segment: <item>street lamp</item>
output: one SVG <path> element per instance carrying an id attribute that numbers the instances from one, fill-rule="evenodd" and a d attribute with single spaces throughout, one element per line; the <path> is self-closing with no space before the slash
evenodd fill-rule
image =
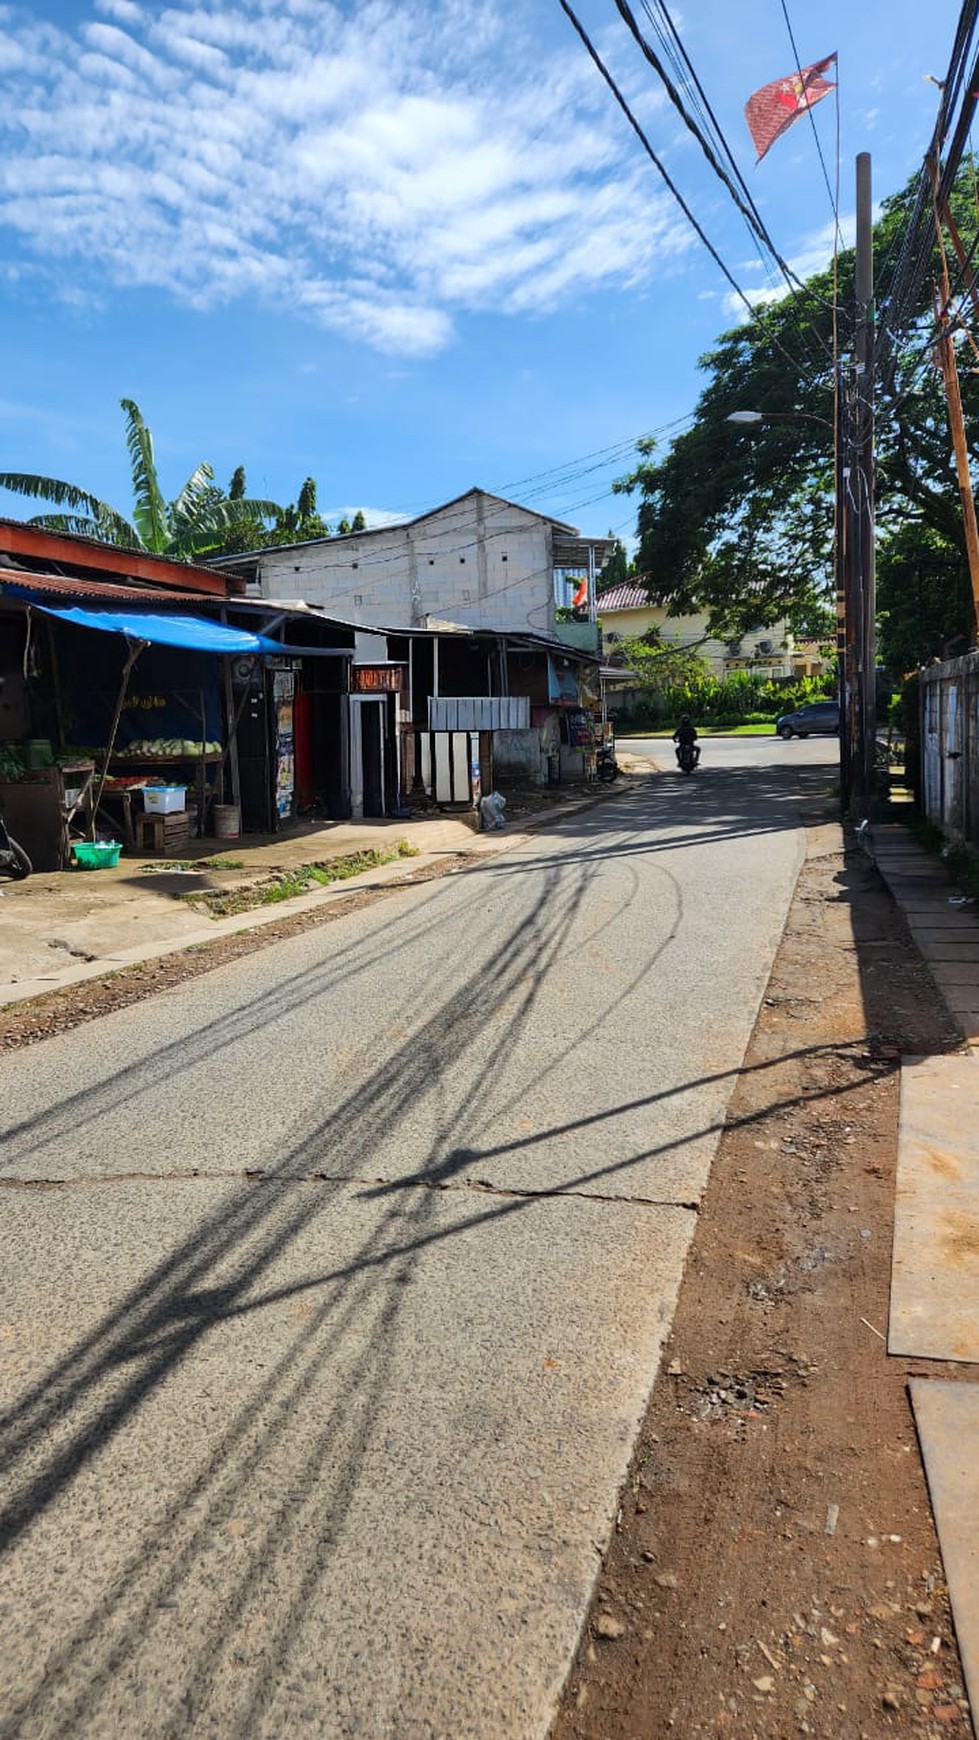
<path id="1" fill-rule="evenodd" d="M 785 412 L 770 411 L 740 410 L 728 414 L 725 420 L 732 424 L 748 427 L 757 427 L 768 421 L 776 420 L 813 422 L 832 433 L 834 426 L 830 420 L 814 414 L 799 411 Z"/>
<path id="2" fill-rule="evenodd" d="M 813 423 L 830 434 L 834 441 L 834 572 L 837 620 L 837 649 L 842 719 L 839 742 L 841 803 L 847 809 L 851 798 L 858 722 L 862 722 L 866 704 L 862 695 L 859 677 L 860 661 L 857 649 L 860 642 L 859 598 L 851 595 L 850 565 L 847 560 L 847 540 L 844 524 L 845 503 L 844 488 L 845 481 L 841 434 L 834 422 L 819 415 L 801 411 L 738 410 L 728 414 L 725 421 L 744 428 L 758 428 L 771 421 Z"/>

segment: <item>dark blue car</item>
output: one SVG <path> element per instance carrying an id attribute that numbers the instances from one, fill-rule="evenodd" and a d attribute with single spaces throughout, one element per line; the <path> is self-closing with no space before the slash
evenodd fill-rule
<path id="1" fill-rule="evenodd" d="M 825 700 L 806 704 L 794 712 L 781 716 L 777 719 L 775 729 L 778 736 L 784 739 L 789 739 L 795 736 L 806 737 L 812 734 L 838 734 L 840 725 L 840 704 L 834 700 Z"/>

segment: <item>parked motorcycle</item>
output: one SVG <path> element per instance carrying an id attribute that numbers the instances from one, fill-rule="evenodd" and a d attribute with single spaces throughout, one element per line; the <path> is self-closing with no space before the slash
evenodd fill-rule
<path id="1" fill-rule="evenodd" d="M 32 871 L 32 864 L 27 854 L 17 841 L 8 833 L 3 816 L 2 802 L 0 802 L 0 873 L 17 880 L 26 878 Z"/>
<path id="2" fill-rule="evenodd" d="M 617 778 L 620 771 L 612 744 L 603 744 L 598 748 L 596 762 L 597 779 L 606 783 L 611 783 Z"/>
<path id="3" fill-rule="evenodd" d="M 695 744 L 691 742 L 678 744 L 677 753 L 677 761 L 682 772 L 688 776 L 692 774 L 697 764 L 699 758 Z"/>

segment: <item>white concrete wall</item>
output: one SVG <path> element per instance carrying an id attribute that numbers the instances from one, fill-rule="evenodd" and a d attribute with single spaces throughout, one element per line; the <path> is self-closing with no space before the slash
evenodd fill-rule
<path id="1" fill-rule="evenodd" d="M 545 519 L 491 496 L 476 492 L 419 521 L 290 548 L 262 551 L 260 583 L 264 597 L 301 597 L 348 620 L 387 627 L 422 626 L 428 616 L 477 627 L 554 633 L 551 528 Z"/>

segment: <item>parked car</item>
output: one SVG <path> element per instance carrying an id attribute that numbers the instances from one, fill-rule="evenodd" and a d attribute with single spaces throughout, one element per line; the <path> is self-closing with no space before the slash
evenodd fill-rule
<path id="1" fill-rule="evenodd" d="M 775 731 L 780 738 L 789 739 L 795 736 L 805 737 L 811 734 L 838 734 L 840 725 L 840 705 L 835 699 L 808 703 L 795 711 L 779 717 L 776 722 Z"/>

